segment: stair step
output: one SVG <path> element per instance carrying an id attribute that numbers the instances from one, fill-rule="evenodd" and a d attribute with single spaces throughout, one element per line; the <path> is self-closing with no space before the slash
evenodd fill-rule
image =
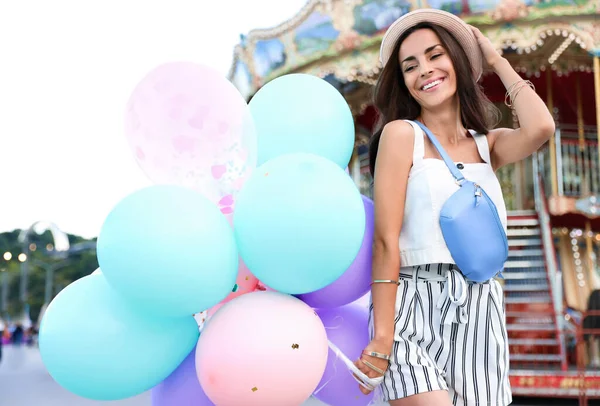
<path id="1" fill-rule="evenodd" d="M 539 296 L 523 295 L 525 296 L 509 297 L 505 297 L 505 304 L 516 304 L 547 303 L 551 303 L 551 298 L 547 295 Z"/>
<path id="2" fill-rule="evenodd" d="M 508 341 L 509 345 L 513 345 L 518 346 L 516 345 L 538 346 L 550 346 L 559 345 L 558 340 L 554 339 L 509 339 Z"/>
<path id="3" fill-rule="evenodd" d="M 530 326 L 544 325 L 548 325 L 553 323 L 553 319 L 551 317 L 533 318 L 534 316 L 529 315 L 524 317 L 518 318 L 513 319 L 510 323 Z M 507 318 L 512 318 L 509 316 L 507 316 Z"/>
<path id="4" fill-rule="evenodd" d="M 555 331 L 556 329 L 553 324 L 507 324 L 507 331 Z"/>
<path id="5" fill-rule="evenodd" d="M 513 280 L 536 279 L 542 279 L 546 280 L 547 276 L 546 272 L 542 272 L 534 271 L 528 272 L 508 271 L 504 271 L 502 274 L 505 280 Z"/>
<path id="6" fill-rule="evenodd" d="M 509 260 L 505 263 L 505 268 L 526 268 L 541 267 L 545 267 L 545 261 L 541 260 L 525 260 L 521 261 Z"/>
<path id="7" fill-rule="evenodd" d="M 539 226 L 539 222 L 538 219 L 524 218 L 508 218 L 508 219 L 507 223 L 508 227 L 529 226 Z"/>
<path id="8" fill-rule="evenodd" d="M 541 239 L 539 238 L 531 238 L 527 239 L 508 239 L 508 246 L 511 247 L 526 247 L 541 246 Z"/>
<path id="9" fill-rule="evenodd" d="M 510 361 L 533 361 L 556 362 L 560 362 L 563 358 L 558 354 L 510 354 Z"/>
<path id="10" fill-rule="evenodd" d="M 513 217 L 524 216 L 535 216 L 537 219 L 537 212 L 534 210 L 512 210 L 507 212 L 507 214 L 509 218 Z"/>
<path id="11" fill-rule="evenodd" d="M 509 258 L 514 257 L 535 257 L 537 256 L 542 257 L 544 254 L 542 250 L 540 249 L 522 249 L 518 250 L 516 249 L 512 249 L 514 250 L 509 250 L 508 254 Z"/>
<path id="12" fill-rule="evenodd" d="M 553 320 L 549 318 L 535 319 L 531 319 L 513 318 L 510 322 L 516 325 L 522 325 L 527 327 L 526 331 L 535 331 L 541 334 L 543 331 L 545 336 L 547 332 L 555 332 L 554 325 L 552 324 Z M 537 329 L 538 326 L 546 326 L 551 325 L 553 326 L 552 330 L 548 329 Z M 512 333 L 516 334 L 524 330 L 511 330 Z"/>
<path id="13" fill-rule="evenodd" d="M 548 291 L 548 287 L 547 283 L 541 283 L 539 284 L 505 284 L 503 288 L 504 292 L 521 292 L 542 291 Z"/>
<path id="14" fill-rule="evenodd" d="M 507 230 L 507 235 L 508 237 L 519 236 L 540 236 L 540 229 L 538 228 L 511 228 Z"/>
<path id="15" fill-rule="evenodd" d="M 538 318 L 542 316 L 546 318 L 551 317 L 553 317 L 553 313 L 551 310 L 545 311 L 541 311 L 535 310 L 537 311 L 506 311 L 506 317 L 525 317 Z"/>

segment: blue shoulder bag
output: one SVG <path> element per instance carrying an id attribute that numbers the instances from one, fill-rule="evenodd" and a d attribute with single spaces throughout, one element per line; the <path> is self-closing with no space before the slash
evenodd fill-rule
<path id="1" fill-rule="evenodd" d="M 477 184 L 466 179 L 445 151 L 439 142 L 427 127 L 418 121 L 416 122 L 423 130 L 437 150 L 455 179 L 456 184 L 461 187 L 442 205 L 440 216 L 440 226 L 444 239 L 453 259 L 464 276 L 468 279 L 480 283 L 490 280 L 501 272 L 508 257 L 508 246 L 507 237 L 494 203 L 482 188 Z"/>

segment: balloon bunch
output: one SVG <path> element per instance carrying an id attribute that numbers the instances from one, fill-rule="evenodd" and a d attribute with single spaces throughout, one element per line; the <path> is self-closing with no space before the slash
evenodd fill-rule
<path id="1" fill-rule="evenodd" d="M 357 358 L 368 341 L 366 307 L 352 304 L 369 290 L 373 212 L 373 202 L 361 195 L 345 171 L 354 147 L 354 122 L 344 98 L 328 82 L 309 75 L 292 74 L 276 79 L 262 88 L 248 105 L 233 85 L 210 68 L 190 63 L 173 63 L 157 67 L 140 82 L 132 94 L 126 114 L 126 134 L 138 164 L 155 185 L 132 193 L 116 205 L 104 222 L 96 245 L 100 270 L 69 285 L 50 303 L 40 327 L 40 350 L 47 369 L 60 385 L 81 396 L 98 400 L 120 400 L 152 389 L 153 406 L 179 405 L 260 406 L 300 405 L 312 395 L 334 406 L 367 405 L 371 399 L 359 393 L 357 384 L 328 348 L 328 339 L 351 358 Z M 200 332 L 193 316 L 201 312 L 210 316 Z"/>

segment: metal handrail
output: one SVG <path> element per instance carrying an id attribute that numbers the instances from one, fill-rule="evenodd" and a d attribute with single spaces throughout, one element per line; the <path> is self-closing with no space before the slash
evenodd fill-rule
<path id="1" fill-rule="evenodd" d="M 559 126 L 561 129 L 572 132 L 578 132 L 580 127 L 576 124 L 560 123 Z M 598 130 L 596 126 L 594 125 L 584 125 L 583 128 L 584 133 L 589 133 L 596 134 Z"/>
<path id="2" fill-rule="evenodd" d="M 546 201 L 542 179 L 542 174 L 539 169 L 538 154 L 536 151 L 533 155 L 532 161 L 534 178 L 534 197 L 536 210 L 538 214 L 543 244 L 544 255 L 546 260 L 546 266 L 548 274 L 549 283 L 555 316 L 556 333 L 559 344 L 561 357 L 561 370 L 567 370 L 566 350 L 566 346 L 564 334 L 563 299 L 562 274 L 558 267 L 551 229 L 549 212 Z"/>

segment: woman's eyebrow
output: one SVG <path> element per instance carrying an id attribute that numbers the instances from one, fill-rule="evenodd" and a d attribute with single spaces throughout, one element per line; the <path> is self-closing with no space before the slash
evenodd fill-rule
<path id="1" fill-rule="evenodd" d="M 425 54 L 427 54 L 434 50 L 437 47 L 442 45 L 440 44 L 436 44 L 432 46 L 427 48 L 424 53 Z M 401 64 L 408 61 L 412 60 L 416 60 L 416 57 L 414 56 L 410 56 L 401 61 Z"/>

